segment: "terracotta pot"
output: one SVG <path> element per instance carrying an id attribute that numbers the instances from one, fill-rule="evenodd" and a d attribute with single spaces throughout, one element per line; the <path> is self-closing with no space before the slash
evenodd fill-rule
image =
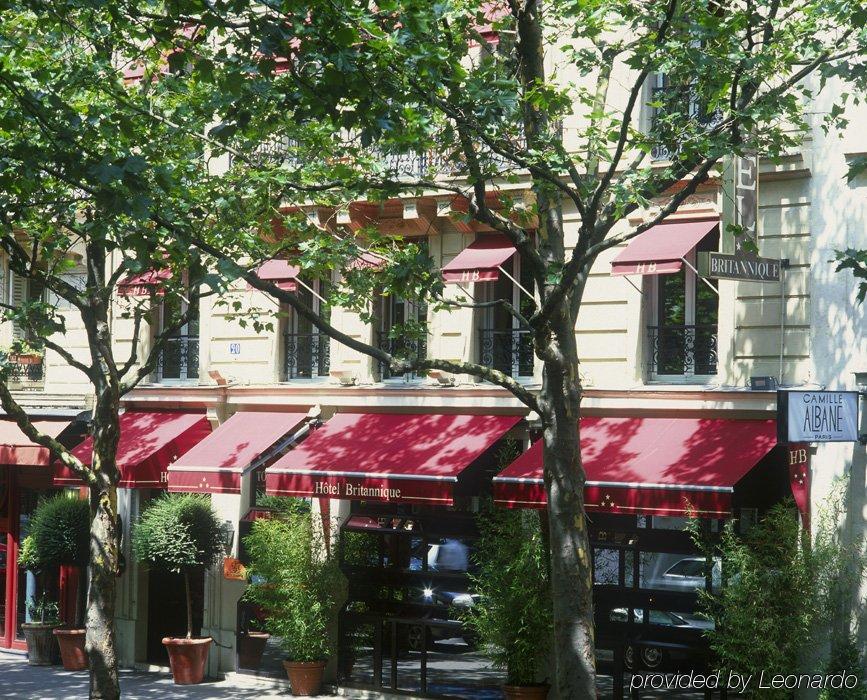
<path id="1" fill-rule="evenodd" d="M 41 354 L 19 354 L 17 355 L 10 355 L 9 359 L 10 362 L 22 365 L 38 364 L 42 364 L 43 358 Z"/>
<path id="2" fill-rule="evenodd" d="M 311 696 L 318 695 L 322 687 L 326 662 L 296 662 L 282 661 L 289 679 L 293 696 Z"/>
<path id="3" fill-rule="evenodd" d="M 52 665 L 56 652 L 56 646 L 54 640 L 53 630 L 59 627 L 59 623 L 23 623 L 21 626 L 26 640 L 29 665 L 43 666 Z"/>
<path id="4" fill-rule="evenodd" d="M 209 637 L 203 638 L 176 638 L 166 637 L 161 640 L 167 650 L 174 683 L 184 685 L 200 683 L 203 679 L 210 646 L 213 640 Z"/>
<path id="5" fill-rule="evenodd" d="M 268 639 L 270 638 L 270 634 L 263 632 L 251 631 L 241 635 L 239 642 L 239 667 L 249 669 L 258 669 L 260 665 L 262 656 Z"/>
<path id="6" fill-rule="evenodd" d="M 504 696 L 508 700 L 546 700 L 548 696 L 550 686 L 546 684 L 538 684 L 540 685 L 522 686 L 517 686 L 503 685 Z"/>
<path id="7" fill-rule="evenodd" d="M 85 649 L 85 637 L 86 631 L 83 629 L 56 629 L 52 631 L 58 641 L 63 668 L 69 671 L 81 671 L 88 668 L 88 658 Z"/>

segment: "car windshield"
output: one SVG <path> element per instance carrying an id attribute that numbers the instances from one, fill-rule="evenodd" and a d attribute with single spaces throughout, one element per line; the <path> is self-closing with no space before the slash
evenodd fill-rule
<path id="1" fill-rule="evenodd" d="M 684 559 L 674 564 L 664 575 L 671 576 L 705 577 L 705 561 L 701 559 Z"/>

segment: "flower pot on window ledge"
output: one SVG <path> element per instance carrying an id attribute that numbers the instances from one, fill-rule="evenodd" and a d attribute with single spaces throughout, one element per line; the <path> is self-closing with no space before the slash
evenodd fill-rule
<path id="1" fill-rule="evenodd" d="M 9 361 L 14 364 L 25 365 L 35 365 L 42 364 L 43 360 L 43 356 L 38 353 L 30 353 L 28 354 L 13 354 L 9 356 Z"/>

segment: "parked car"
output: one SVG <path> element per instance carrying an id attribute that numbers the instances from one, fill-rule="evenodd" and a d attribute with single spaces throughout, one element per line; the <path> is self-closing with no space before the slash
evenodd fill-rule
<path id="1" fill-rule="evenodd" d="M 640 668 L 651 670 L 657 670 L 671 663 L 681 663 L 696 660 L 696 652 L 687 648 L 666 647 L 640 644 L 627 646 L 624 656 L 624 665 L 629 670 Z M 702 631 L 715 628 L 713 621 L 694 617 L 687 617 L 671 611 L 655 610 L 647 610 L 649 628 L 644 626 L 645 610 L 633 607 L 633 619 L 635 625 L 641 625 L 641 630 L 634 636 L 635 641 L 642 641 L 647 630 L 652 635 L 652 627 L 679 628 L 696 632 L 694 638 L 698 636 Z M 627 608 L 615 608 L 610 611 L 609 620 L 616 623 L 629 623 Z"/>
<path id="2" fill-rule="evenodd" d="M 650 578 L 645 586 L 652 589 L 689 592 L 705 588 L 706 582 L 705 572 L 706 568 L 706 558 L 693 556 L 682 558 L 665 570 L 661 575 Z M 721 559 L 715 556 L 711 573 L 711 580 L 712 590 L 717 591 L 721 583 Z"/>

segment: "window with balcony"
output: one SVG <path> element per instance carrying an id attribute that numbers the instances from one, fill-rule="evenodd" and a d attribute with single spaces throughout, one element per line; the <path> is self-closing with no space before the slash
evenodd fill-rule
<path id="1" fill-rule="evenodd" d="M 717 250 L 719 238 L 717 234 L 704 238 L 685 259 L 689 263 L 673 274 L 658 274 L 650 277 L 650 317 L 652 321 L 647 330 L 649 379 L 654 380 L 679 380 L 714 376 L 717 372 L 718 308 L 717 281 L 699 277 L 695 271 L 697 253 Z"/>
<path id="2" fill-rule="evenodd" d="M 330 368 L 330 338 L 321 332 L 307 319 L 299 315 L 290 307 L 285 310 L 285 324 L 282 338 L 283 346 L 283 359 L 282 378 L 287 381 L 328 377 Z M 325 321 L 330 322 L 330 310 L 327 302 L 330 284 L 328 280 L 313 280 L 309 281 L 298 279 L 295 295 Z"/>
<path id="3" fill-rule="evenodd" d="M 684 118 L 702 128 L 711 129 L 723 118 L 719 111 L 709 110 L 699 97 L 693 85 L 672 83 L 666 74 L 656 74 L 650 78 L 649 101 L 649 113 L 648 126 L 656 141 L 651 150 L 651 158 L 655 161 L 669 161 L 676 155 L 679 149 L 678 143 L 684 126 Z"/>
<path id="4" fill-rule="evenodd" d="M 404 328 L 425 326 L 427 319 L 427 305 L 421 301 L 412 301 L 392 296 L 380 296 L 377 302 L 378 307 L 376 316 L 378 321 L 377 337 L 379 347 L 393 356 L 411 359 L 424 359 L 427 355 L 427 342 L 424 334 L 419 337 L 408 337 Z M 388 366 L 380 364 L 380 379 L 386 380 L 402 377 L 408 381 L 419 377 L 415 372 L 393 373 Z"/>
<path id="5" fill-rule="evenodd" d="M 37 388 L 42 385 L 45 375 L 45 367 L 43 351 L 18 353 L 8 358 L 10 381 L 21 388 Z M 3 280 L 4 290 L 2 294 L 3 300 L 8 299 L 11 306 L 17 308 L 32 302 L 45 301 L 46 289 L 39 281 L 20 276 L 9 270 L 8 277 L 8 292 L 5 288 L 6 279 Z M 27 344 L 35 344 L 38 339 L 34 330 L 17 321 L 12 322 L 12 340 Z M 5 264 L 1 269 L 5 273 Z"/>
<path id="6" fill-rule="evenodd" d="M 199 350 L 200 346 L 199 327 L 199 313 L 197 301 L 192 301 L 192 306 L 186 301 L 172 297 L 162 302 L 159 308 L 159 332 L 161 333 L 183 314 L 190 310 L 187 322 L 176 328 L 172 328 L 166 337 L 158 355 L 156 373 L 156 380 L 161 383 L 172 383 L 197 382 L 199 378 Z"/>
<path id="7" fill-rule="evenodd" d="M 532 378 L 534 370 L 534 356 L 531 332 L 500 304 L 477 310 L 478 323 L 479 363 L 500 371 L 515 378 Z M 512 278 L 500 272 L 496 281 L 475 286 L 481 292 L 476 296 L 480 302 L 489 302 L 500 299 L 505 299 L 526 318 L 534 312 L 534 303 L 530 295 L 534 292 L 534 282 L 531 275 L 523 268 L 519 255 L 514 255 L 501 266 Z"/>

